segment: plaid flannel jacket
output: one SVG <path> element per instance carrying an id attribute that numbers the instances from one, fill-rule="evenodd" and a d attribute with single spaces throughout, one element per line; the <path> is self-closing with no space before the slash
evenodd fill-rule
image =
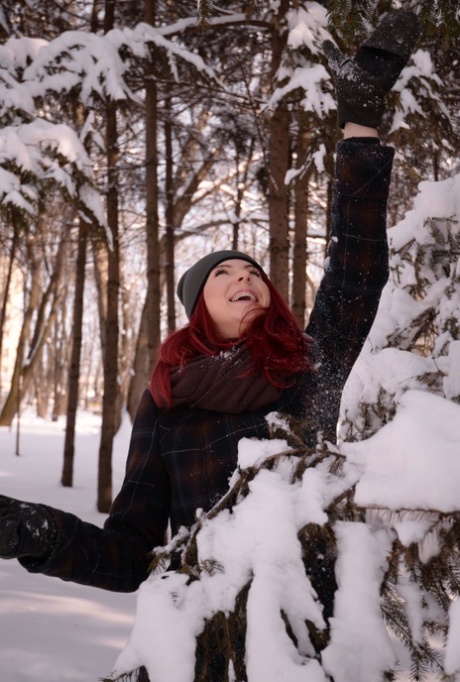
<path id="1" fill-rule="evenodd" d="M 134 423 L 127 460 L 125 479 L 103 528 L 82 521 L 72 514 L 51 508 L 58 532 L 51 555 L 41 560 L 20 559 L 27 570 L 114 591 L 135 591 L 148 574 L 149 553 L 153 547 L 163 544 L 168 523 L 174 535 L 180 526 L 193 524 L 197 508 L 207 510 L 227 491 L 229 478 L 236 467 L 238 441 L 243 437 L 268 438 L 265 415 L 276 410 L 309 418 L 309 439 L 314 440 L 318 431 L 331 435 L 335 430 L 343 386 L 369 332 L 376 313 L 382 289 L 388 279 L 388 250 L 386 232 L 386 208 L 394 150 L 366 140 L 354 139 L 338 143 L 332 214 L 332 229 L 324 275 L 306 331 L 313 338 L 318 372 L 300 376 L 296 385 L 284 392 L 280 400 L 263 411 L 254 411 L 236 415 L 181 406 L 167 411 L 157 409 L 147 390 L 141 400 Z"/>

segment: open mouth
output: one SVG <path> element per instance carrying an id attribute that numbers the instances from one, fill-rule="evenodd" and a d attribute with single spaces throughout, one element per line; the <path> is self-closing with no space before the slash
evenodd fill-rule
<path id="1" fill-rule="evenodd" d="M 248 302 L 253 302 L 257 303 L 258 301 L 257 297 L 256 296 L 253 292 L 247 291 L 239 291 L 231 297 L 230 301 L 233 302 L 245 301 Z"/>

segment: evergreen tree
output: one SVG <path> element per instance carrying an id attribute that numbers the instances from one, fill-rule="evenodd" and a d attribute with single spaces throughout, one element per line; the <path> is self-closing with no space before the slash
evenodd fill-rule
<path id="1" fill-rule="evenodd" d="M 457 454 L 449 446 L 449 428 L 458 430 L 460 394 L 459 365 L 460 284 L 459 275 L 460 218 L 457 202 L 460 175 L 441 182 L 423 182 L 411 212 L 390 233 L 392 274 L 370 337 L 345 389 L 339 446 L 325 442 L 309 450 L 296 435 L 298 427 L 269 414 L 273 440 L 241 442 L 239 464 L 227 495 L 190 530 L 177 535 L 169 545 L 154 552 L 151 577 L 141 589 L 134 632 L 108 680 L 143 680 L 147 674 L 159 682 L 223 680 L 258 682 L 276 680 L 333 679 L 339 682 L 393 679 L 407 659 L 413 679 L 424 679 L 429 672 L 441 680 L 460 668 L 456 635 L 458 622 L 460 509 L 456 487 Z M 421 451 L 408 458 L 406 451 L 431 410 L 439 415 L 435 442 L 416 442 Z M 418 467 L 444 467 L 445 489 L 416 487 Z M 398 657 L 389 633 L 401 644 Z M 438 637 L 445 647 L 433 645 L 433 637 Z M 439 437 L 447 429 L 445 442 Z"/>

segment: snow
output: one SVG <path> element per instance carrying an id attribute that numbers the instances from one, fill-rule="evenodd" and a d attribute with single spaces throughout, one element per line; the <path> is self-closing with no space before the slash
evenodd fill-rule
<path id="1" fill-rule="evenodd" d="M 95 93 L 102 97 L 108 95 L 114 100 L 123 100 L 132 96 L 129 87 L 122 81 L 127 67 L 123 63 L 118 51 L 111 43 L 107 36 L 101 37 L 94 34 L 80 31 L 66 31 L 48 43 L 42 46 L 34 60 L 24 71 L 23 77 L 35 96 L 39 96 L 46 90 L 57 93 L 71 92 L 78 85 L 81 89 L 81 99 L 88 104 Z M 55 69 L 56 62 L 60 65 L 60 69 Z"/>
<path id="2" fill-rule="evenodd" d="M 131 646 L 125 649 L 119 658 L 119 665 L 130 671 L 137 668 L 143 659 L 153 679 L 160 677 L 168 670 L 172 680 L 186 681 L 193 678 L 195 643 L 195 637 L 203 627 L 203 596 L 200 583 L 193 583 L 187 593 L 188 599 L 184 604 L 183 597 L 188 577 L 180 574 L 174 574 L 155 581 L 153 589 L 149 589 L 152 583 L 146 582 L 140 589 L 136 622 L 131 637 Z M 178 656 L 177 641 L 180 641 L 181 656 Z M 175 608 L 169 608 L 172 603 Z"/>
<path id="3" fill-rule="evenodd" d="M 391 539 L 386 529 L 373 529 L 363 523 L 339 522 L 336 527 L 339 548 L 337 569 L 338 585 L 334 609 L 334 615 L 331 621 L 331 641 L 323 653 L 322 659 L 326 670 L 337 682 L 361 681 L 378 682 L 382 679 L 382 671 L 392 669 L 398 661 L 380 613 L 380 598 L 379 589 L 386 563 L 386 556 L 391 546 Z"/>
<path id="4" fill-rule="evenodd" d="M 206 617 L 220 609 L 229 611 L 240 588 L 253 576 L 248 602 L 247 668 L 252 681 L 322 682 L 326 679 L 323 668 L 313 659 L 305 625 L 306 617 L 322 628 L 321 609 L 303 569 L 296 532 L 308 521 L 324 522 L 324 510 L 340 489 L 358 479 L 356 501 L 386 507 L 460 509 L 458 490 L 458 453 L 460 449 L 460 406 L 428 392 L 410 390 L 401 397 L 395 418 L 367 441 L 343 444 L 340 449 L 348 455 L 345 478 L 335 480 L 317 469 L 308 469 L 300 482 L 291 484 L 288 457 L 271 470 L 262 469 L 251 483 L 251 493 L 233 509 L 206 520 L 198 537 L 200 558 L 221 562 L 226 572 L 217 571 L 187 586 L 187 576 L 176 574 L 153 575 L 135 595 L 116 594 L 27 573 L 16 561 L 0 561 L 0 670 L 9 682 L 89 681 L 108 674 L 118 657 L 117 671 L 134 669 L 140 662 L 147 663 L 160 681 L 187 682 L 193 679 L 194 641 Z M 379 588 L 391 538 L 390 529 L 372 524 L 340 522 L 336 527 L 340 551 L 337 572 L 339 587 L 330 643 L 323 655 L 323 667 L 339 682 L 379 679 L 377 671 L 391 667 L 398 659 L 398 648 L 385 629 L 379 611 Z M 95 496 L 99 417 L 80 413 L 77 428 L 75 487 L 63 489 L 59 484 L 64 434 L 62 420 L 56 423 L 41 421 L 28 412 L 21 417 L 19 457 L 15 456 L 16 428 L 0 428 L 0 473 L 1 493 L 66 509 L 99 526 L 105 517 L 95 511 Z M 289 452 L 285 442 L 242 440 L 240 447 L 240 467 L 251 467 L 277 452 Z M 114 452 L 115 485 L 120 486 L 131 426 L 126 419 L 116 438 Z M 426 534 L 425 522 L 412 520 L 409 534 L 399 533 L 403 542 L 417 541 Z M 286 634 L 280 611 L 286 614 L 300 644 L 300 655 Z M 458 649 L 451 643 L 445 663 L 453 673 L 460 665 Z M 451 607 L 452 641 L 457 639 L 460 617 L 456 603 Z M 416 597 L 413 584 L 400 591 L 410 606 Z M 413 629 L 417 628 L 417 608 L 413 608 Z M 177 657 L 177 641 L 183 654 Z"/>
<path id="5" fill-rule="evenodd" d="M 230 612 L 240 591 L 251 580 L 247 609 L 248 634 L 246 648 L 248 674 L 252 680 L 301 682 L 305 671 L 305 661 L 297 652 L 286 632 L 282 612 L 289 620 L 304 653 L 312 654 L 305 620 L 309 620 L 321 628 L 325 626 L 321 610 L 304 570 L 297 533 L 301 526 L 297 517 L 297 487 L 289 483 L 288 472 L 282 464 L 277 470 L 264 470 L 249 484 L 251 493 L 235 507 L 232 514 L 225 512 L 212 519 L 205 519 L 198 537 L 198 551 L 201 562 L 211 561 L 226 569 L 217 570 L 188 585 L 187 575 L 152 576 L 140 589 L 136 623 L 129 644 L 118 660 L 115 668 L 117 675 L 145 663 L 154 679 L 186 682 L 193 681 L 195 641 L 206 619 L 219 611 Z M 240 448 L 241 466 L 252 466 L 254 459 L 251 450 L 255 442 L 267 457 L 276 452 L 287 450 L 286 444 L 275 440 L 260 442 L 243 439 Z M 160 636 L 158 647 L 147 647 L 145 640 L 146 631 L 153 642 Z M 177 665 L 177 640 L 183 653 L 181 665 Z M 167 642 L 175 642 L 169 652 Z M 151 617 L 161 612 L 161 619 Z M 267 650 L 267 640 L 274 644 Z"/>
<path id="6" fill-rule="evenodd" d="M 27 573 L 16 561 L 0 561 L 0 669 L 7 682 L 93 681 L 114 669 L 118 673 L 146 664 L 156 682 L 192 682 L 196 636 L 213 613 L 232 610 L 237 594 L 248 584 L 246 653 L 249 682 L 324 682 L 327 672 L 338 682 L 380 682 L 383 670 L 402 669 L 399 679 L 408 679 L 405 654 L 383 625 L 379 604 L 381 583 L 394 537 L 404 545 L 418 543 L 425 561 L 439 551 L 438 537 L 430 531 L 439 514 L 459 511 L 460 405 L 452 401 L 460 395 L 460 341 L 453 339 L 448 321 L 459 317 L 458 267 L 451 264 L 459 231 L 460 175 L 439 183 L 421 182 L 413 210 L 390 233 L 394 271 L 382 299 L 377 321 L 345 390 L 343 442 L 330 455 L 343 458 L 342 470 L 332 473 L 327 462 L 306 470 L 300 479 L 293 479 L 293 464 L 286 441 L 241 441 L 238 467 L 231 481 L 235 486 L 246 471 L 281 451 L 285 455 L 271 468 L 262 468 L 249 483 L 250 493 L 233 508 L 210 518 L 203 515 L 197 540 L 200 562 L 217 567 L 191 583 L 184 574 L 153 574 L 136 595 L 116 594 Z M 209 78 L 216 77 L 198 56 L 183 49 L 173 35 L 191 22 L 187 19 L 157 31 L 141 23 L 135 30 L 113 31 L 102 37 L 71 31 L 49 43 L 28 38 L 9 40 L 0 48 L 1 93 L 5 109 L 34 115 L 33 98 L 48 88 L 55 93 L 67 92 L 79 84 L 84 100 L 109 94 L 116 99 L 134 98 L 124 80 L 126 65 L 120 57 L 120 46 L 127 46 L 136 58 L 143 58 L 151 42 L 166 49 L 174 75 L 182 59 Z M 0 428 L 0 493 L 25 500 L 48 503 L 101 526 L 105 518 L 95 510 L 100 418 L 80 413 L 77 428 L 75 486 L 70 489 L 59 486 L 65 424 L 40 421 L 27 411 L 21 418 L 20 456 L 15 456 L 16 430 Z M 367 510 L 364 522 L 339 520 L 334 526 L 339 552 L 336 573 L 338 588 L 330 642 L 319 660 L 314 658 L 305 620 L 324 628 L 321 606 L 303 567 L 298 534 L 306 524 L 326 524 L 330 502 L 354 486 L 354 501 Z M 72 177 L 45 156 L 43 146 L 61 150 L 69 164 L 78 164 L 91 180 L 90 164 L 77 137 L 67 127 L 38 120 L 3 127 L 0 137 L 0 160 L 35 172 L 45 158 L 45 172 L 72 192 Z M 324 113 L 334 108 L 329 74 L 316 58 L 282 64 L 278 77 L 283 86 L 273 92 L 270 107 L 295 89 L 302 92 L 304 110 Z M 418 50 L 394 87 L 402 96 L 391 128 L 408 127 L 407 116 L 420 107 L 409 86 L 433 94 L 428 78 L 435 79 L 429 54 Z M 290 14 L 288 45 L 294 51 L 304 46 L 314 57 L 327 33 L 326 11 L 318 3 L 308 2 L 308 13 L 301 9 Z M 421 603 L 441 623 L 444 615 L 431 598 L 408 580 L 397 586 L 399 597 L 405 601 L 409 626 L 416 642 L 422 639 Z M 430 356 L 405 350 L 412 320 L 433 309 L 439 335 Z M 0 193 L 2 200 L 32 212 L 35 189 L 4 169 L 0 169 Z M 445 671 L 460 675 L 460 600 L 449 606 L 449 634 L 445 649 Z M 131 428 L 125 419 L 114 448 L 114 490 L 121 484 Z M 436 242 L 436 261 L 417 261 L 428 281 L 423 295 L 415 299 L 411 294 L 419 246 L 430 250 Z M 360 405 L 380 402 L 388 410 L 384 416 L 374 414 L 365 433 Z M 103 221 L 97 197 L 87 186 L 80 196 Z M 313 153 L 318 169 L 323 167 L 323 146 Z M 17 69 L 29 62 L 22 83 L 15 82 Z M 65 72 L 54 72 L 55 58 L 65 58 Z M 282 613 L 289 622 L 297 644 L 287 635 Z M 228 23 L 243 15 L 227 15 L 212 22 Z M 362 438 L 348 443 L 347 428 Z M 430 391 L 425 377 L 439 377 Z M 401 337 L 401 344 L 389 344 L 390 335 Z M 445 294 L 451 281 L 451 297 Z"/>
<path id="7" fill-rule="evenodd" d="M 198 626 L 218 611 L 231 612 L 238 592 L 248 585 L 246 663 L 250 682 L 280 679 L 290 682 L 325 679 L 326 672 L 339 682 L 380 682 L 385 671 L 395 670 L 402 681 L 409 678 L 407 653 L 386 629 L 380 608 L 381 584 L 395 537 L 406 547 L 416 543 L 422 563 L 439 553 L 440 539 L 433 527 L 443 527 L 439 515 L 459 512 L 460 405 L 451 400 L 458 392 L 458 342 L 449 331 L 460 310 L 457 282 L 457 249 L 451 250 L 460 232 L 457 177 L 441 183 L 421 182 L 413 209 L 398 226 L 390 230 L 392 276 L 385 290 L 374 327 L 345 389 L 343 406 L 344 426 L 340 443 L 330 454 L 344 459 L 341 468 L 333 471 L 326 460 L 312 468 L 307 468 L 300 480 L 293 477 L 293 459 L 285 441 L 240 441 L 239 469 L 230 482 L 235 486 L 246 468 L 261 466 L 249 484 L 250 494 L 241 499 L 231 515 L 226 509 L 211 518 L 204 516 L 197 537 L 199 561 L 221 567 L 188 585 L 173 575 L 165 579 L 174 581 L 167 600 L 162 576 L 151 576 L 139 595 L 136 625 L 114 668 L 114 677 L 144 663 L 160 682 L 192 682 L 194 661 L 193 640 Z M 304 620 L 312 621 L 321 631 L 322 609 L 303 569 L 299 551 L 298 532 L 309 523 L 325 524 L 330 503 L 352 489 L 355 504 L 367 511 L 362 522 L 339 520 L 333 527 L 338 546 L 336 576 L 338 585 L 330 641 L 319 661 L 313 655 Z M 181 622 L 189 666 L 176 670 L 149 646 L 145 633 L 150 627 L 144 605 L 160 593 L 162 598 L 162 615 L 167 623 Z M 423 624 L 428 616 L 442 627 L 447 619 L 436 601 L 402 573 L 395 591 L 404 604 L 408 626 L 416 643 L 426 636 Z M 439 332 L 430 354 L 410 351 L 412 321 L 428 310 L 434 310 L 434 327 Z M 449 673 L 460 672 L 458 649 L 459 609 L 453 605 L 449 615 L 451 627 L 444 650 L 441 641 L 430 642 L 444 656 Z M 359 411 L 362 404 L 387 410 L 363 430 Z M 422 271 L 425 285 L 423 295 L 412 295 L 416 268 Z M 280 614 L 286 616 L 296 640 L 296 647 L 287 636 Z M 277 453 L 284 453 L 276 465 L 265 468 L 260 464 Z M 346 424 L 354 423 L 355 437 L 348 443 Z M 394 335 L 402 344 L 387 344 Z M 277 424 L 276 415 L 271 414 L 270 423 Z"/>
<path id="8" fill-rule="evenodd" d="M 292 49 L 295 50 L 305 46 L 315 55 L 322 53 L 321 41 L 331 37 L 327 30 L 327 10 L 317 2 L 306 2 L 306 9 L 301 8 L 289 11 L 288 18 L 289 31 L 287 41 L 288 46 Z"/>
<path id="9" fill-rule="evenodd" d="M 330 39 L 330 35 L 327 30 L 327 11 L 316 2 L 307 2 L 307 9 L 291 10 L 288 15 L 289 30 L 287 44 L 289 50 L 298 51 L 307 49 L 312 56 L 312 60 L 299 59 L 298 52 L 294 52 L 296 64 L 294 68 L 288 61 L 279 68 L 276 79 L 278 83 L 284 83 L 276 88 L 267 105 L 269 109 L 273 108 L 289 94 L 298 91 L 303 92 L 302 105 L 305 111 L 312 111 L 321 116 L 331 110 L 335 110 L 336 104 L 330 92 L 325 91 L 323 82 L 330 82 L 330 77 L 324 66 L 318 62 L 318 55 L 323 53 L 322 42 L 326 39 Z M 318 159 L 320 166 L 322 161 L 321 155 Z"/>
<path id="10" fill-rule="evenodd" d="M 194 638 L 207 618 L 218 611 L 231 612 L 237 594 L 251 578 L 247 608 L 248 627 L 246 641 L 247 670 L 251 682 L 284 681 L 325 680 L 324 670 L 340 682 L 381 680 L 381 671 L 400 667 L 404 657 L 384 626 L 379 607 L 380 587 L 395 531 L 403 543 L 423 541 L 429 528 L 425 519 L 394 522 L 389 515 L 386 525 L 383 515 L 376 523 L 339 522 L 334 526 L 339 548 L 336 570 L 338 588 L 330 642 L 322 655 L 323 671 L 313 658 L 305 621 L 313 621 L 320 630 L 323 626 L 321 609 L 303 568 L 297 534 L 306 522 L 324 523 L 326 509 L 334 495 L 357 481 L 355 502 L 363 506 L 420 510 L 434 508 L 447 511 L 460 510 L 458 453 L 460 449 L 460 406 L 425 391 L 408 391 L 402 396 L 396 417 L 367 441 L 342 444 L 339 451 L 347 456 L 344 475 L 335 479 L 315 469 L 307 469 L 300 483 L 292 483 L 287 459 L 272 470 L 261 469 L 250 485 L 250 495 L 241 500 L 231 513 L 225 510 L 212 519 L 205 518 L 198 536 L 199 561 L 211 561 L 224 568 L 188 585 L 185 576 L 174 574 L 153 575 L 140 589 L 135 627 L 128 644 L 119 657 L 113 675 L 118 675 L 144 664 L 159 681 L 189 682 L 193 680 Z M 286 453 L 287 447 L 285 442 L 244 440 L 239 443 L 241 465 L 254 466 L 257 455 L 272 456 L 276 451 Z M 420 629 L 420 610 L 414 607 L 415 586 L 411 584 L 400 590 L 406 601 L 412 627 Z M 183 653 L 180 665 L 166 643 L 180 640 Z M 281 614 L 289 620 L 298 642 L 297 650 L 287 636 Z M 160 625 L 157 615 L 160 609 L 162 616 Z"/>
<path id="11" fill-rule="evenodd" d="M 457 177 L 443 183 L 421 183 L 412 211 L 390 232 L 392 274 L 369 338 L 345 388 L 339 446 L 329 446 L 328 457 L 295 477 L 296 459 L 283 439 L 260 441 L 244 438 L 239 445 L 239 467 L 229 483 L 235 486 L 247 472 L 256 471 L 232 513 L 225 509 L 211 517 L 202 514 L 196 540 L 200 565 L 215 567 L 190 583 L 186 575 L 160 572 L 151 575 L 136 595 L 119 595 L 26 573 L 16 561 L 0 561 L 0 610 L 1 618 L 0 668 L 10 682 L 40 682 L 93 680 L 105 675 L 129 672 L 143 663 L 157 682 L 193 682 L 195 638 L 216 612 L 230 613 L 241 590 L 248 586 L 246 653 L 249 682 L 324 682 L 328 673 L 338 682 L 378 682 L 385 670 L 396 669 L 399 680 L 408 680 L 408 654 L 385 628 L 380 611 L 380 589 L 392 542 L 397 538 L 405 547 L 417 543 L 422 562 L 438 554 L 440 514 L 459 512 L 460 405 L 455 402 L 459 389 L 459 341 L 452 337 L 450 321 L 460 315 L 456 249 L 448 250 L 459 236 Z M 2 494 L 66 509 L 100 526 L 105 517 L 95 511 L 99 417 L 79 414 L 74 489 L 59 486 L 65 425 L 37 420 L 28 412 L 21 417 L 20 456 L 15 457 L 16 430 L 0 429 L 0 477 Z M 336 607 L 331 624 L 331 638 L 320 659 L 315 658 L 305 621 L 311 621 L 320 632 L 324 625 L 322 607 L 304 569 L 298 535 L 308 524 L 326 524 L 331 502 L 354 489 L 354 502 L 367 511 L 362 521 L 341 519 L 333 525 L 338 546 Z M 416 642 L 422 639 L 427 613 L 442 625 L 447 617 L 432 597 L 403 575 L 395 588 L 405 607 L 408 625 Z M 406 349 L 412 320 L 431 307 L 438 335 L 431 352 L 424 355 Z M 450 630 L 444 650 L 446 672 L 460 672 L 458 649 L 460 609 L 453 600 L 449 613 Z M 126 420 L 116 439 L 114 455 L 115 491 L 121 483 L 131 427 Z M 415 267 L 424 268 L 424 296 L 411 296 Z M 360 408 L 378 404 L 387 411 L 382 415 L 374 413 L 364 429 Z M 273 412 L 267 417 L 271 426 L 280 427 L 286 422 Z M 284 618 L 288 620 L 297 644 L 287 635 Z M 337 457 L 343 466 L 331 470 L 330 461 Z M 446 260 L 431 261 L 432 248 Z M 402 343 L 387 345 L 394 334 Z"/>
<path id="12" fill-rule="evenodd" d="M 111 668 L 114 660 L 129 636 L 135 611 L 136 597 L 132 594 L 118 594 L 27 573 L 17 561 L 0 560 L 0 663 L 1 679 L 10 682 L 94 682 Z M 21 418 L 19 445 L 20 456 L 16 456 L 16 422 L 11 429 L 0 427 L 0 490 L 2 494 L 25 500 L 46 503 L 71 512 L 90 522 L 101 525 L 106 517 L 95 509 L 100 418 L 90 414 L 80 414 L 77 423 L 74 488 L 64 488 L 60 486 L 64 437 L 64 423 L 62 419 L 54 423 L 37 419 L 32 412 L 26 412 Z M 126 420 L 116 438 L 114 449 L 114 485 L 121 485 L 131 425 Z"/>
<path id="13" fill-rule="evenodd" d="M 449 628 L 450 636 L 446 648 L 446 652 L 445 667 L 447 674 L 453 674 L 460 670 L 460 647 L 457 645 L 460 640 L 460 599 L 451 604 L 449 611 Z"/>
<path id="14" fill-rule="evenodd" d="M 390 423 L 383 427 L 368 441 L 343 444 L 342 451 L 346 453 L 348 462 L 364 467 L 356 488 L 355 501 L 362 507 L 372 506 L 383 507 L 391 510 L 406 509 L 432 509 L 447 513 L 460 510 L 460 497 L 458 489 L 450 483 L 460 479 L 460 406 L 436 395 L 421 391 L 410 390 L 401 395 L 396 416 Z"/>

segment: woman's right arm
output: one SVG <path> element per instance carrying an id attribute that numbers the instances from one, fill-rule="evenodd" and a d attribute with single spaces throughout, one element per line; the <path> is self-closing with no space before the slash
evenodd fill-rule
<path id="1" fill-rule="evenodd" d="M 158 450 L 158 422 L 156 408 L 147 390 L 141 400 L 133 426 L 123 486 L 113 503 L 103 529 L 83 521 L 71 513 L 47 507 L 55 524 L 56 537 L 50 555 L 41 559 L 23 557 L 18 560 L 30 572 L 41 573 L 74 582 L 114 591 L 125 592 L 135 591 L 148 574 L 149 553 L 154 547 L 163 544 L 169 517 L 170 499 L 169 479 Z"/>

